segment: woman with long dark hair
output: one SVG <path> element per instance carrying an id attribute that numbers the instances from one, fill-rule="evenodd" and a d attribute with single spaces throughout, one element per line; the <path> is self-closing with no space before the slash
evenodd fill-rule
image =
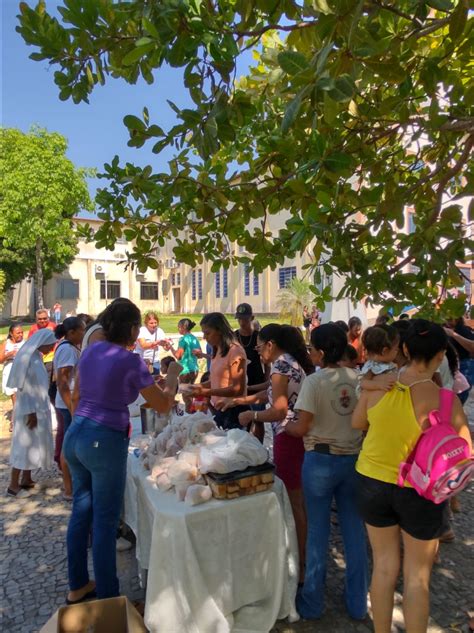
<path id="1" fill-rule="evenodd" d="M 438 547 L 438 539 L 446 530 L 446 501 L 438 505 L 421 496 L 411 487 L 398 487 L 399 466 L 408 458 L 427 425 L 430 412 L 440 407 L 440 391 L 432 379 L 444 356 L 447 346 L 447 337 L 441 326 L 422 319 L 416 319 L 410 323 L 410 328 L 405 336 L 404 350 L 409 362 L 399 374 L 395 387 L 388 392 L 378 391 L 363 391 L 352 418 L 352 427 L 367 432 L 357 464 L 357 497 L 359 509 L 366 524 L 373 555 L 373 572 L 370 592 L 375 630 L 379 633 L 389 633 L 391 629 L 394 593 L 400 569 L 401 553 L 401 541 L 403 542 L 404 612 L 406 630 L 416 632 L 427 631 L 429 611 L 429 584 L 432 567 Z M 454 397 L 451 415 L 451 423 L 457 433 L 472 445 L 465 415 L 458 399 Z"/>
<path id="2" fill-rule="evenodd" d="M 273 453 L 277 476 L 282 479 L 286 487 L 293 511 L 298 539 L 300 566 L 300 583 L 304 577 L 306 530 L 306 518 L 302 488 L 301 471 L 304 455 L 303 439 L 289 435 L 289 428 L 298 422 L 298 413 L 294 408 L 302 385 L 306 375 L 313 373 L 314 367 L 308 354 L 303 336 L 298 328 L 288 325 L 268 324 L 258 332 L 257 348 L 264 364 L 271 365 L 269 386 L 266 392 L 236 400 L 242 403 L 253 403 L 265 400 L 269 403 L 264 411 L 246 411 L 239 415 L 239 423 L 245 427 L 252 423 L 261 424 L 265 422 L 271 423 L 274 435 Z"/>
<path id="3" fill-rule="evenodd" d="M 295 406 L 299 413 L 297 423 L 287 426 L 287 432 L 303 439 L 305 452 L 302 473 L 303 487 L 308 523 L 308 531 L 304 585 L 297 596 L 296 606 L 301 616 L 307 619 L 319 619 L 324 612 L 324 595 L 329 538 L 331 526 L 331 506 L 334 497 L 336 503 L 339 523 L 343 537 L 346 572 L 344 596 L 347 610 L 351 617 L 358 619 L 364 618 L 367 610 L 367 553 L 364 526 L 355 505 L 356 462 L 362 441 L 362 433 L 351 428 L 351 416 L 356 404 L 357 375 L 352 369 L 338 366 L 347 347 L 347 339 L 343 330 L 335 324 L 324 324 L 311 332 L 311 357 L 314 364 L 320 366 L 321 370 L 308 377 L 304 382 Z"/>
<path id="4" fill-rule="evenodd" d="M 191 392 L 193 396 L 209 396 L 216 423 L 220 427 L 225 429 L 240 428 L 238 416 L 242 411 L 247 410 L 247 406 L 237 405 L 222 411 L 220 409 L 226 398 L 246 395 L 246 355 L 244 350 L 236 341 L 232 328 L 224 315 L 217 312 L 206 314 L 200 322 L 205 340 L 212 346 L 212 360 L 210 370 L 210 378 L 208 382 L 197 385 L 192 385 Z"/>
<path id="5" fill-rule="evenodd" d="M 56 383 L 57 389 L 54 401 L 58 424 L 55 449 L 55 460 L 59 463 L 63 478 L 64 489 L 63 498 L 68 501 L 72 501 L 72 483 L 68 467 L 62 452 L 62 445 L 65 434 L 72 420 L 72 394 L 74 387 L 75 370 L 81 356 L 81 345 L 85 330 L 84 322 L 78 317 L 68 317 L 63 322 L 56 326 L 55 333 L 56 339 L 61 339 L 55 350 L 53 361 L 53 378 Z"/>
<path id="6" fill-rule="evenodd" d="M 100 320 L 106 340 L 89 345 L 79 361 L 73 396 L 73 421 L 65 436 L 63 450 L 73 479 L 73 506 L 67 534 L 69 581 L 70 590 L 67 599 L 69 603 L 80 602 L 96 596 L 100 599 L 119 596 L 119 585 L 116 572 L 116 535 L 124 495 L 130 426 L 128 406 L 140 393 L 150 405 L 160 413 L 168 412 L 173 405 L 176 381 L 162 390 L 157 386 L 145 363 L 139 356 L 128 351 L 138 337 L 141 321 L 140 310 L 132 302 L 121 302 L 110 305 L 101 316 Z M 90 581 L 87 562 L 87 544 L 91 527 L 93 534 L 92 552 L 94 565 L 95 582 Z M 168 376 L 173 374 L 170 367 Z"/>
<path id="7" fill-rule="evenodd" d="M 194 384 L 198 374 L 198 359 L 195 353 L 196 350 L 201 351 L 201 347 L 198 340 L 191 331 L 196 325 L 190 318 L 182 318 L 178 323 L 178 331 L 181 336 L 178 343 L 178 348 L 176 351 L 171 344 L 170 350 L 175 358 L 184 367 L 179 377 L 180 384 Z M 185 406 L 186 412 L 190 412 L 192 399 L 189 395 L 183 394 L 183 399 Z"/>

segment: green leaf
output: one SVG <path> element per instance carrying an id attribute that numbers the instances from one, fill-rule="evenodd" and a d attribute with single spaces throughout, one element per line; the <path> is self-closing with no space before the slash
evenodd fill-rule
<path id="1" fill-rule="evenodd" d="M 300 109 L 302 100 L 301 95 L 297 95 L 289 104 L 286 109 L 281 125 L 281 130 L 282 134 L 286 134 L 292 125 Z"/>
<path id="2" fill-rule="evenodd" d="M 159 33 L 156 27 L 148 18 L 144 17 L 143 16 L 142 23 L 144 28 L 150 35 L 156 39 L 160 39 Z"/>
<path id="3" fill-rule="evenodd" d="M 321 73 L 324 68 L 329 54 L 333 48 L 334 43 L 331 41 L 322 48 L 317 57 L 316 66 L 315 70 L 317 75 Z"/>
<path id="4" fill-rule="evenodd" d="M 352 79 L 349 75 L 342 75 L 336 79 L 334 83 L 334 87 L 330 90 L 328 94 L 334 101 L 339 102 L 350 101 L 354 95 L 355 87 L 354 83 Z"/>
<path id="5" fill-rule="evenodd" d="M 293 76 L 308 69 L 309 68 L 309 64 L 306 58 L 303 54 L 293 51 L 284 51 L 278 55 L 278 62 L 281 68 L 289 75 Z"/>
<path id="6" fill-rule="evenodd" d="M 311 0 L 310 4 L 312 5 L 315 10 L 326 15 L 332 14 L 333 12 L 331 8 L 329 6 L 327 0 Z"/>
<path id="7" fill-rule="evenodd" d="M 137 117 L 133 115 L 126 115 L 123 120 L 124 125 L 130 130 L 145 131 L 146 127 L 143 121 Z"/>
<path id="8" fill-rule="evenodd" d="M 155 44 L 153 41 L 142 46 L 133 49 L 126 54 L 122 59 L 122 64 L 125 66 L 130 66 L 137 62 L 144 56 L 155 48 Z"/>
<path id="9" fill-rule="evenodd" d="M 350 156 L 344 153 L 339 152 L 335 152 L 325 159 L 324 166 L 329 170 L 334 172 L 338 172 L 349 168 L 352 162 L 352 160 Z"/>

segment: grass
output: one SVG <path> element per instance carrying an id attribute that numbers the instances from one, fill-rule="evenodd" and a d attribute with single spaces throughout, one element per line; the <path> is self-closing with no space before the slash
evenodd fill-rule
<path id="1" fill-rule="evenodd" d="M 180 315 L 160 315 L 160 323 L 159 325 L 164 331 L 168 335 L 176 334 L 178 330 L 177 327 L 178 321 L 183 318 L 188 318 L 196 323 L 194 330 L 194 332 L 199 332 L 200 328 L 199 324 L 204 314 L 182 314 Z M 267 314 L 265 315 L 256 317 L 261 326 L 263 326 L 269 323 L 280 322 L 278 315 Z M 238 329 L 238 324 L 233 314 L 225 314 L 230 324 L 233 329 Z"/>
<path id="2" fill-rule="evenodd" d="M 179 320 L 183 318 L 188 318 L 196 323 L 195 330 L 197 333 L 200 329 L 199 323 L 204 315 L 202 314 L 165 314 L 160 316 L 160 326 L 166 334 L 173 334 L 177 333 L 177 325 Z M 261 325 L 262 326 L 274 322 L 282 322 L 277 314 L 268 314 L 256 317 Z M 0 326 L 0 344 L 4 341 L 8 332 L 9 326 Z M 238 324 L 233 314 L 228 314 L 226 315 L 233 329 L 238 329 Z M 23 328 L 26 335 L 31 325 L 24 323 Z"/>

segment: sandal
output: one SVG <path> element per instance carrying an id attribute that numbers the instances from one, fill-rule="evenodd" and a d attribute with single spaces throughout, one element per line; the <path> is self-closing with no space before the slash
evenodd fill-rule
<path id="1" fill-rule="evenodd" d="M 94 589 L 85 594 L 83 597 L 77 600 L 69 600 L 66 596 L 66 605 L 74 605 L 82 603 L 97 598 L 96 590 Z"/>
<path id="2" fill-rule="evenodd" d="M 31 489 L 35 487 L 35 482 L 30 482 L 32 483 L 21 483 L 20 486 L 21 489 L 25 489 L 26 490 Z"/>
<path id="3" fill-rule="evenodd" d="M 15 491 L 11 488 L 7 488 L 7 496 L 18 498 L 23 498 L 27 496 L 29 496 L 28 495 L 25 490 L 19 489 L 21 490 Z"/>

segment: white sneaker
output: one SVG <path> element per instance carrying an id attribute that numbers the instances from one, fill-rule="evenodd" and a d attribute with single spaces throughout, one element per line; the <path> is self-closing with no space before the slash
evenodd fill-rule
<path id="1" fill-rule="evenodd" d="M 126 539 L 122 537 L 119 537 L 116 541 L 116 551 L 121 552 L 126 551 L 132 548 L 133 547 L 131 542 Z"/>

